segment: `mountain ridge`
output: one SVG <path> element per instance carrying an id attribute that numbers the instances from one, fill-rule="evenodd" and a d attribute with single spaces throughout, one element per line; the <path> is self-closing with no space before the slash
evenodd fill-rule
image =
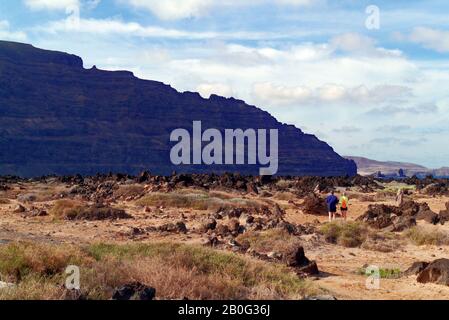
<path id="1" fill-rule="evenodd" d="M 398 174 L 399 169 L 403 169 L 405 174 L 408 176 L 419 175 L 423 176 L 426 175 L 432 175 L 438 177 L 445 177 L 449 176 L 449 167 L 444 167 L 436 169 L 432 169 L 418 164 L 404 162 L 392 161 L 380 161 L 358 156 L 343 156 L 347 159 L 355 161 L 357 165 L 358 169 L 358 173 L 361 175 L 371 175 L 380 172 L 387 175 Z"/>
<path id="2" fill-rule="evenodd" d="M 356 164 L 340 156 L 327 144 L 291 125 L 282 124 L 267 112 L 237 99 L 211 95 L 208 100 L 193 92 L 180 92 L 168 85 L 158 81 L 139 79 L 128 71 L 106 71 L 95 68 L 85 69 L 81 57 L 61 52 L 39 49 L 27 44 L 0 41 L 0 174 L 13 174 L 25 176 L 35 176 L 49 174 L 90 174 L 110 172 L 136 173 L 143 170 L 149 170 L 157 174 L 169 174 L 173 171 L 189 173 L 222 172 L 239 172 L 243 174 L 257 174 L 259 166 L 173 166 L 170 161 L 170 132 L 177 128 L 190 128 L 194 120 L 203 120 L 207 128 L 228 129 L 246 129 L 254 127 L 279 130 L 279 175 L 306 175 L 329 176 L 356 175 Z"/>

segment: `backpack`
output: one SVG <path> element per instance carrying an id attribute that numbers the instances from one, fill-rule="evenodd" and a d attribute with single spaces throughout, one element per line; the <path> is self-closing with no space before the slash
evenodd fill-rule
<path id="1" fill-rule="evenodd" d="M 341 208 L 346 209 L 347 209 L 347 200 L 346 199 L 342 199 L 342 201 Z"/>

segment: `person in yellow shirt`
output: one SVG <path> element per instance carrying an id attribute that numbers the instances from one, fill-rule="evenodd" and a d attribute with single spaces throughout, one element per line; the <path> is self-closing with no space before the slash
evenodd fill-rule
<path id="1" fill-rule="evenodd" d="M 342 196 L 341 196 L 339 204 L 341 212 L 341 215 L 346 222 L 347 219 L 347 215 L 349 207 L 349 200 L 345 193 L 344 192 Z"/>

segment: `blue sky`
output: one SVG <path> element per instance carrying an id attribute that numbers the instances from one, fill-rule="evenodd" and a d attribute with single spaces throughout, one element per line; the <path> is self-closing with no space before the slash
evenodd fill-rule
<path id="1" fill-rule="evenodd" d="M 134 72 L 137 77 L 162 81 L 181 91 L 198 91 L 206 98 L 212 93 L 240 98 L 269 112 L 283 122 L 292 124 L 327 141 L 339 154 L 364 156 L 376 159 L 415 162 L 431 167 L 449 166 L 449 150 L 446 146 L 449 135 L 448 117 L 449 105 L 449 2 L 440 0 L 415 1 L 247 0 L 18 0 L 0 0 L 0 39 L 30 43 L 38 47 L 69 52 L 83 57 L 86 69 L 95 66 L 109 70 L 126 69 Z M 371 16 L 365 9 L 374 4 L 379 10 L 379 28 L 366 28 L 366 22 Z"/>

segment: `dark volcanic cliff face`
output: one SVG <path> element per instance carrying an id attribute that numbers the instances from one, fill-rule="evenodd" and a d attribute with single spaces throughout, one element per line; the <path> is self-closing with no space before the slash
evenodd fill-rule
<path id="1" fill-rule="evenodd" d="M 173 166 L 170 160 L 170 150 L 174 143 L 170 142 L 170 133 L 177 128 L 192 128 L 192 121 L 201 120 L 205 129 L 210 128 L 224 129 L 249 128 L 279 129 L 279 175 L 304 175 L 335 176 L 356 174 L 356 164 L 336 154 L 328 145 L 292 126 L 283 125 L 266 112 L 237 100 L 213 96 L 209 99 L 203 99 L 196 93 L 180 93 L 170 87 L 159 82 L 138 79 L 128 72 L 109 72 L 96 69 L 84 70 L 81 58 L 63 53 L 37 49 L 29 45 L 0 41 L 0 175 L 12 174 L 26 176 L 36 176 L 50 174 L 90 174 L 110 172 L 136 173 L 146 169 L 156 174 L 169 174 L 173 171 L 182 172 L 214 172 L 235 171 L 245 174 L 258 174 L 260 166 Z"/>

